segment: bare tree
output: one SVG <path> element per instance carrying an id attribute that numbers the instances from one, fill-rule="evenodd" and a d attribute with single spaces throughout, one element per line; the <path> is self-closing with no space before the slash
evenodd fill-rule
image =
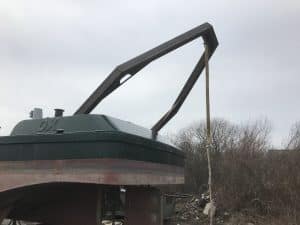
<path id="1" fill-rule="evenodd" d="M 274 151 L 268 152 L 271 146 L 270 141 L 271 124 L 267 119 L 259 120 L 240 125 L 236 125 L 224 120 L 217 119 L 212 121 L 212 129 L 213 149 L 212 153 L 213 179 L 214 190 L 216 202 L 220 210 L 224 209 L 233 211 L 242 210 L 256 210 L 252 213 L 259 213 L 276 217 L 286 217 L 290 223 L 281 223 L 284 224 L 299 224 L 300 212 L 300 151 Z M 206 126 L 204 122 L 183 129 L 176 138 L 176 145 L 180 146 L 186 153 L 186 191 L 197 192 L 197 193 L 207 191 L 207 179 L 208 175 L 206 153 L 205 149 L 206 133 Z M 287 149 L 300 150 L 300 122 L 294 124 L 291 130 L 287 145 Z"/>
<path id="2" fill-rule="evenodd" d="M 175 144 L 186 152 L 186 189 L 192 191 L 196 192 L 207 191 L 206 183 L 208 174 L 207 167 L 207 159 L 205 146 L 206 144 L 206 127 L 205 120 L 199 123 L 188 127 L 180 131 L 180 132 L 175 139 Z M 234 146 L 238 137 L 237 128 L 236 126 L 225 120 L 221 119 L 214 119 L 212 122 L 212 144 L 213 148 L 211 158 L 212 156 L 212 166 L 214 171 L 214 175 L 217 176 L 219 173 L 219 165 L 221 161 L 221 153 L 225 151 Z"/>
<path id="3" fill-rule="evenodd" d="M 295 150 L 300 150 L 300 121 L 299 121 L 292 125 L 292 126 L 290 130 L 289 139 L 287 144 L 286 149 Z"/>
<path id="4" fill-rule="evenodd" d="M 235 125 L 223 119 L 216 119 L 212 121 L 212 141 L 213 148 L 211 157 L 212 159 L 213 181 L 214 187 L 218 203 L 224 205 L 230 203 L 232 208 L 240 208 L 239 204 L 245 201 L 253 199 L 257 197 L 256 193 L 262 186 L 262 168 L 264 164 L 261 161 L 264 154 L 269 147 L 269 136 L 271 127 L 269 121 L 265 120 L 260 120 L 244 125 Z M 191 191 L 198 192 L 207 190 L 206 183 L 208 174 L 207 167 L 207 161 L 205 148 L 206 138 L 206 126 L 204 121 L 200 123 L 189 127 L 181 131 L 177 138 L 177 145 L 181 147 L 187 154 L 186 163 L 186 188 Z"/>
<path id="5" fill-rule="evenodd" d="M 225 151 L 228 149 L 232 148 L 238 136 L 237 137 L 238 131 L 238 127 L 227 121 L 223 119 L 213 119 L 212 122 L 211 126 L 212 132 L 212 142 L 213 150 L 212 148 L 213 153 L 220 153 Z M 205 144 L 206 138 L 206 124 L 203 122 L 200 123 L 193 128 L 193 133 L 195 141 L 196 141 L 200 144 Z"/>
<path id="6" fill-rule="evenodd" d="M 245 125 L 240 126 L 239 135 L 239 143 L 238 150 L 250 153 L 257 152 L 264 152 L 268 150 L 270 146 L 270 141 L 269 143 L 270 138 L 271 124 L 267 119 L 262 119 L 264 120 L 258 120 L 252 123 L 249 123 Z"/>

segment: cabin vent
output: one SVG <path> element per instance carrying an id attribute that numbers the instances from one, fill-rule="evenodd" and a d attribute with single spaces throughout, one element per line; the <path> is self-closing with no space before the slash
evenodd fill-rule
<path id="1" fill-rule="evenodd" d="M 64 110 L 62 109 L 55 109 L 55 117 L 62 117 L 63 116 Z"/>
<path id="2" fill-rule="evenodd" d="M 30 118 L 35 119 L 42 119 L 43 117 L 43 110 L 40 108 L 34 108 L 30 113 Z"/>

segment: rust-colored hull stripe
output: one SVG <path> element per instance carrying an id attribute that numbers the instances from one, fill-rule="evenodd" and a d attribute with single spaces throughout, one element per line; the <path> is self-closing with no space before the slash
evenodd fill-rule
<path id="1" fill-rule="evenodd" d="M 61 182 L 90 183 L 116 185 L 157 185 L 180 184 L 184 184 L 184 169 L 181 167 L 162 164 L 139 161 L 119 159 L 82 159 L 80 160 L 52 160 L 32 161 L 10 162 L 0 162 L 0 192 L 21 187 L 44 183 Z"/>

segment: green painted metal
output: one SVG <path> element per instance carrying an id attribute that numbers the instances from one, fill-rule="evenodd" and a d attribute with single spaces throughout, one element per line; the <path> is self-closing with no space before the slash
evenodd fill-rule
<path id="1" fill-rule="evenodd" d="M 29 120 L 21 121 L 13 130 L 10 136 L 0 138 L 0 161 L 17 161 L 40 160 L 86 159 L 105 158 L 117 158 L 160 163 L 180 166 L 184 166 L 184 156 L 183 152 L 167 142 L 160 137 L 153 138 L 150 130 L 131 123 L 103 115 L 92 115 L 87 114 L 65 117 L 48 118 L 36 120 Z"/>
<path id="2" fill-rule="evenodd" d="M 161 136 L 155 137 L 157 138 L 152 138 L 152 134 L 151 130 L 145 128 L 127 121 L 122 120 L 104 115 L 79 114 L 73 116 L 61 117 L 47 118 L 35 120 L 25 120 L 18 123 L 12 131 L 11 136 L 34 135 L 44 134 L 73 133 L 83 132 L 106 131 L 117 131 L 135 135 L 154 140 L 166 143 L 167 144 L 172 144 L 165 139 Z"/>
<path id="3" fill-rule="evenodd" d="M 18 123 L 12 131 L 11 136 L 27 135 L 48 134 L 52 134 L 61 132 L 66 133 L 83 132 L 87 132 L 100 130 L 111 131 L 116 130 L 109 121 L 106 116 L 102 115 L 76 115 L 78 116 L 60 117 L 48 118 L 33 120 L 25 120 Z"/>

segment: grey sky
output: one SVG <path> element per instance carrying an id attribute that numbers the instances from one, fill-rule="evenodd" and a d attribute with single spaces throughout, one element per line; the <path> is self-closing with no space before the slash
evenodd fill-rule
<path id="1" fill-rule="evenodd" d="M 0 5 L 0 123 L 1 128 L 0 135 L 8 134 L 14 125 L 20 120 L 28 118 L 28 112 L 34 107 L 42 107 L 45 111 L 46 116 L 53 116 L 53 108 L 61 107 L 65 109 L 67 114 L 71 115 L 109 73 L 115 66 L 177 35 L 205 22 L 210 22 L 215 28 L 220 44 L 211 60 L 212 116 L 228 119 L 233 122 L 248 121 L 263 117 L 269 118 L 273 124 L 273 143 L 279 147 L 283 138 L 287 137 L 291 124 L 300 119 L 300 106 L 298 102 L 300 78 L 299 52 L 300 48 L 300 2 L 289 0 L 213 1 L 190 0 L 186 1 L 165 0 L 143 1 L 111 1 L 23 0 L 1 0 Z M 203 43 L 199 40 L 150 65 L 119 90 L 106 99 L 93 113 L 104 113 L 134 122 L 149 127 L 169 108 L 203 50 Z M 202 76 L 181 111 L 163 132 L 174 132 L 197 120 L 203 119 L 205 115 L 204 104 L 204 84 Z"/>

